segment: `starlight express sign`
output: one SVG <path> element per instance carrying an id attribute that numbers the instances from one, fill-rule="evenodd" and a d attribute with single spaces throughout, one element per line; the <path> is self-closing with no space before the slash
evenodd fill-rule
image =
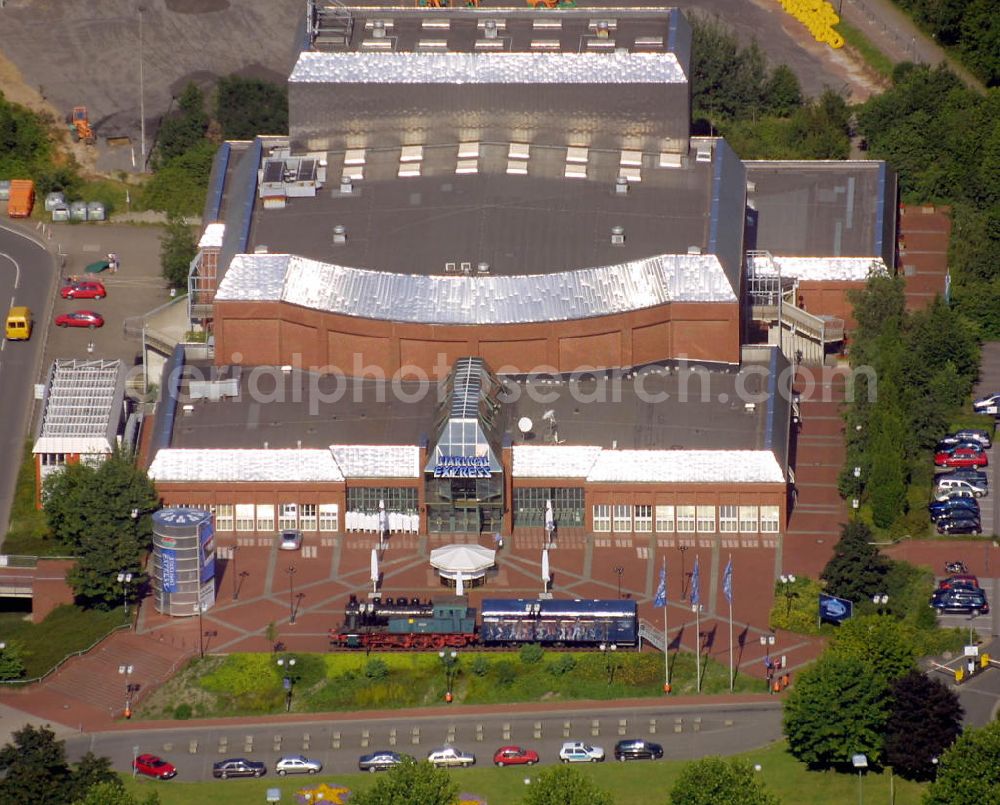
<path id="1" fill-rule="evenodd" d="M 488 456 L 467 457 L 463 456 L 441 456 L 435 466 L 434 473 L 434 478 L 489 478 L 491 474 Z"/>

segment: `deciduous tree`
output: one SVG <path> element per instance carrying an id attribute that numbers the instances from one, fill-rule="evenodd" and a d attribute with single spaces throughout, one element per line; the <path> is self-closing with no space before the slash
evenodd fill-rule
<path id="1" fill-rule="evenodd" d="M 53 731 L 47 728 L 28 725 L 12 733 L 13 741 L 0 748 L 0 801 L 8 805 L 36 805 L 40 803 L 59 805 L 70 802 L 72 797 L 72 773 L 66 758 L 64 742 L 57 740 Z"/>
<path id="2" fill-rule="evenodd" d="M 888 714 L 888 685 L 851 659 L 830 654 L 821 656 L 814 666 L 802 672 L 785 703 L 784 730 L 791 753 L 802 762 L 821 767 L 832 767 L 849 763 L 853 754 L 864 753 L 872 763 L 880 762 L 883 752 L 883 731 Z"/>
<path id="3" fill-rule="evenodd" d="M 523 805 L 614 805 L 614 798 L 610 793 L 601 788 L 588 777 L 583 775 L 579 770 L 566 766 L 557 766 L 542 770 L 533 778 L 525 796 L 521 801 Z"/>
<path id="4" fill-rule="evenodd" d="M 995 721 L 980 729 L 967 729 L 939 759 L 936 779 L 930 786 L 924 797 L 924 805 L 967 805 L 971 803 L 991 803 L 1000 802 L 1000 763 L 996 762 L 1000 755 L 1000 721 Z"/>
<path id="5" fill-rule="evenodd" d="M 436 768 L 425 761 L 418 763 L 406 761 L 381 776 L 374 786 L 365 791 L 359 792 L 352 797 L 352 805 L 412 805 L 417 802 L 423 805 L 454 805 L 458 792 L 458 786 L 451 778 L 446 770 Z"/>
<path id="6" fill-rule="evenodd" d="M 171 287 L 184 288 L 187 284 L 190 265 L 197 253 L 197 246 L 192 228 L 180 216 L 170 215 L 160 240 L 161 274 Z"/>
<path id="7" fill-rule="evenodd" d="M 719 757 L 706 757 L 689 763 L 684 766 L 670 792 L 669 805 L 778 805 L 778 798 L 766 790 L 762 781 L 747 761 L 738 759 L 726 759 Z"/>
<path id="8" fill-rule="evenodd" d="M 921 781 L 933 779 L 936 769 L 934 760 L 941 757 L 961 733 L 963 710 L 957 695 L 940 682 L 915 669 L 893 682 L 891 693 L 891 711 L 886 727 L 885 750 L 885 762 L 904 778 Z"/>
<path id="9" fill-rule="evenodd" d="M 231 75 L 221 78 L 217 84 L 216 107 L 216 116 L 225 139 L 246 140 L 259 135 L 282 135 L 288 133 L 288 102 L 287 91 L 284 87 L 261 80 Z"/>
<path id="10" fill-rule="evenodd" d="M 864 522 L 853 521 L 842 526 L 841 538 L 834 547 L 834 554 L 822 571 L 821 577 L 827 584 L 827 593 L 856 602 L 868 600 L 876 593 L 885 592 L 881 589 L 889 567 L 888 563 L 875 546 L 870 544 L 872 532 Z"/>
<path id="11" fill-rule="evenodd" d="M 13 680 L 22 678 L 25 674 L 25 666 L 21 654 L 20 647 L 12 641 L 8 640 L 0 651 L 0 680 Z"/>
<path id="12" fill-rule="evenodd" d="M 828 648 L 830 653 L 854 663 L 864 673 L 874 675 L 889 684 L 915 669 L 916 655 L 912 628 L 890 615 L 857 615 L 841 623 Z"/>
<path id="13" fill-rule="evenodd" d="M 85 795 L 76 801 L 75 805 L 159 805 L 160 800 L 156 792 L 150 792 L 141 798 L 126 791 L 119 780 L 117 784 L 110 782 L 99 783 L 90 788 Z"/>

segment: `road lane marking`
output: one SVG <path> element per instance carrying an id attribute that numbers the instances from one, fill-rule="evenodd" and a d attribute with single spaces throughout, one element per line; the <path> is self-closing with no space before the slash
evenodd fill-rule
<path id="1" fill-rule="evenodd" d="M 19 287 L 20 273 L 20 267 L 18 262 L 10 255 L 4 252 L 0 252 L 0 256 L 1 256 L 9 260 L 14 265 L 15 269 L 15 279 L 14 288 L 16 291 Z"/>

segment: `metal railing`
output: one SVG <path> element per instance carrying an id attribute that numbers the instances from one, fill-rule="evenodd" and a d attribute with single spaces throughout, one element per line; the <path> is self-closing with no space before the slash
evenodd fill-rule
<path id="1" fill-rule="evenodd" d="M 99 638 L 91 645 L 83 649 L 68 654 L 45 673 L 40 676 L 28 679 L 0 680 L 0 685 L 19 686 L 33 684 L 43 681 L 61 668 L 66 662 L 75 657 L 82 656 L 95 648 L 114 633 L 123 629 L 131 629 L 131 622 L 111 628 L 111 630 Z"/>
<path id="2" fill-rule="evenodd" d="M 665 650 L 665 644 L 663 630 L 655 628 L 651 624 L 644 620 L 639 620 L 639 631 L 640 645 L 644 641 L 655 647 L 663 653 Z"/>

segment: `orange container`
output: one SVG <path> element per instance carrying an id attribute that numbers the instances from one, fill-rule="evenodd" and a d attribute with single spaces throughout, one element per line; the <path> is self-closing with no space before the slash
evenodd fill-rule
<path id="1" fill-rule="evenodd" d="M 31 215 L 35 197 L 33 180 L 12 180 L 10 184 L 10 194 L 8 204 L 8 215 L 12 218 L 27 218 Z"/>

